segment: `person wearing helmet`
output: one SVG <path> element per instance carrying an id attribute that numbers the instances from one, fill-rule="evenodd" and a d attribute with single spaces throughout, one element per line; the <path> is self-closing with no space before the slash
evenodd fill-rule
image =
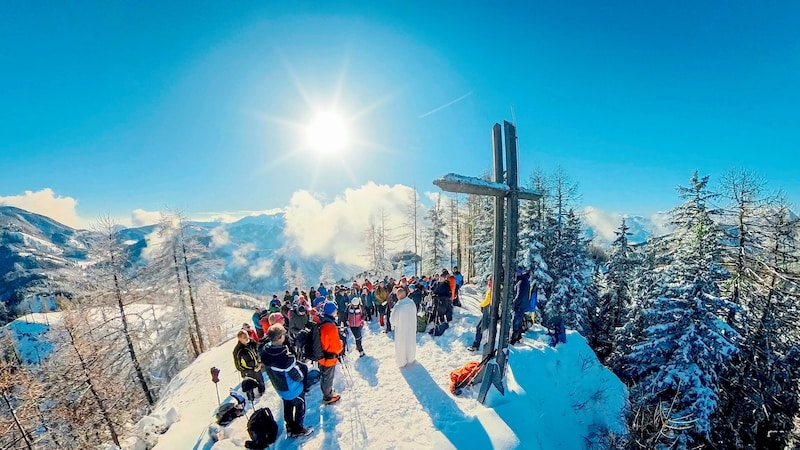
<path id="1" fill-rule="evenodd" d="M 352 299 L 347 308 L 346 324 L 350 329 L 355 339 L 357 349 L 360 357 L 366 356 L 362 346 L 362 332 L 364 313 L 361 298 L 357 295 L 352 298 Z"/>

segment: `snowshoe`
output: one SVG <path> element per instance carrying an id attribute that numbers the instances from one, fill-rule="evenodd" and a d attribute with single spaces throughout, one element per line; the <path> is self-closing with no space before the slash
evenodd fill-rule
<path id="1" fill-rule="evenodd" d="M 479 348 L 475 346 L 471 346 L 467 347 L 467 349 L 468 351 L 473 352 L 477 351 Z"/>

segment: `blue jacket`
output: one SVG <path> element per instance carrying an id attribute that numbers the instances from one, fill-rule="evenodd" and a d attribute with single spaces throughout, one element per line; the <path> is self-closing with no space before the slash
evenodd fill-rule
<path id="1" fill-rule="evenodd" d="M 530 287 L 531 289 L 529 274 L 526 272 L 517 276 L 517 280 L 515 288 L 515 296 L 513 305 L 514 311 L 518 311 L 521 312 L 526 311 L 529 306 Z"/>
<path id="2" fill-rule="evenodd" d="M 257 330 L 262 330 L 263 332 L 260 322 L 260 317 L 259 313 L 253 313 L 252 317 L 252 321 L 254 324 L 254 328 Z"/>
<path id="3" fill-rule="evenodd" d="M 261 352 L 261 359 L 271 383 L 280 397 L 285 400 L 291 400 L 297 397 L 303 393 L 304 387 L 303 374 L 297 366 L 295 358 L 289 354 L 287 348 L 282 345 L 275 346 L 269 345 L 265 345 Z"/>
<path id="4" fill-rule="evenodd" d="M 326 297 L 328 292 L 327 293 L 327 289 L 323 286 L 322 286 L 317 289 L 317 291 L 322 295 L 320 296 Z"/>

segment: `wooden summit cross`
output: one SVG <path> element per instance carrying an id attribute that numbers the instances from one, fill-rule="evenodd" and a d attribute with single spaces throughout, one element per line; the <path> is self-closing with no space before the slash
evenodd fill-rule
<path id="1" fill-rule="evenodd" d="M 504 120 L 505 137 L 506 175 L 504 180 L 503 159 L 503 141 L 500 124 L 496 123 L 492 129 L 492 139 L 494 170 L 494 181 L 488 181 L 478 178 L 449 173 L 432 183 L 447 192 L 473 194 L 483 196 L 491 196 L 495 198 L 495 215 L 491 304 L 488 328 L 489 332 L 488 342 L 484 345 L 482 354 L 484 358 L 497 349 L 496 359 L 487 364 L 482 374 L 482 383 L 478 398 L 479 402 L 484 403 L 489 389 L 493 384 L 504 396 L 504 380 L 507 361 L 509 329 L 511 325 L 511 309 L 513 301 L 518 234 L 519 200 L 537 200 L 541 197 L 539 193 L 525 189 L 521 189 L 518 184 L 518 163 L 515 125 Z M 504 201 L 508 211 L 508 219 L 504 225 Z M 504 228 L 507 236 L 505 251 L 503 253 Z M 504 280 L 498 283 L 498 276 L 504 273 Z M 500 322 L 499 339 L 497 332 L 497 322 Z"/>

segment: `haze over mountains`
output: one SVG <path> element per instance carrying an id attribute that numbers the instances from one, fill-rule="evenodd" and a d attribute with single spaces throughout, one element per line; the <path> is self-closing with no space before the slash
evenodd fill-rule
<path id="1" fill-rule="evenodd" d="M 21 304 L 22 311 L 37 310 L 41 308 L 37 295 L 47 297 L 60 293 L 70 293 L 79 279 L 82 268 L 93 263 L 91 251 L 98 238 L 96 231 L 76 230 L 47 217 L 10 206 L 0 206 L 0 270 L 4 275 L 0 283 L 0 320 L 7 320 L 16 315 L 13 309 Z M 209 248 L 213 257 L 221 260 L 221 269 L 217 274 L 221 287 L 227 290 L 263 294 L 270 294 L 285 289 L 286 281 L 283 272 L 284 263 L 288 261 L 294 269 L 301 268 L 308 284 L 318 282 L 323 266 L 329 264 L 336 279 L 349 278 L 364 268 L 338 263 L 330 256 L 304 254 L 295 243 L 295 238 L 286 233 L 286 221 L 283 213 L 245 217 L 232 223 L 212 222 L 190 222 L 190 232 L 197 234 L 198 240 Z M 156 225 L 122 229 L 119 234 L 120 243 L 127 247 L 131 265 L 144 262 L 160 241 Z M 587 237 L 593 237 L 597 245 L 606 246 L 613 240 L 613 230 L 618 227 L 621 216 L 605 214 L 601 211 L 587 208 L 584 215 Z M 662 228 L 650 219 L 642 217 L 628 217 L 627 222 L 631 229 L 631 242 L 642 242 Z"/>

